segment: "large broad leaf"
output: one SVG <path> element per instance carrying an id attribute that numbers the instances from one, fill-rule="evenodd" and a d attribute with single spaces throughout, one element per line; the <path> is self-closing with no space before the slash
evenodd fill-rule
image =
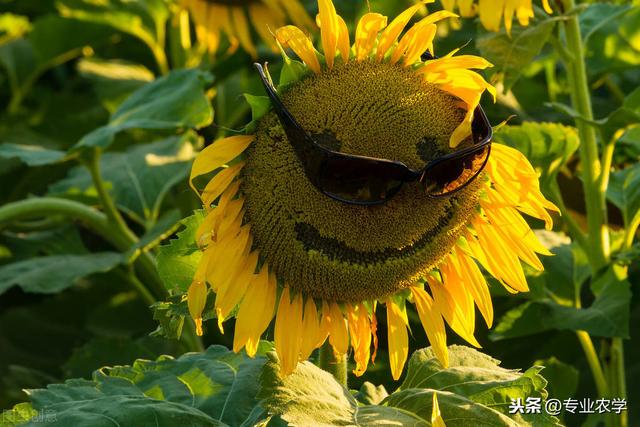
<path id="1" fill-rule="evenodd" d="M 575 128 L 565 126 L 555 123 L 546 123 L 526 122 L 519 126 L 503 126 L 494 135 L 495 141 L 515 148 L 523 153 L 541 175 L 540 179 L 542 186 L 548 189 L 560 170 L 567 162 L 579 146 L 579 139 Z"/>
<path id="2" fill-rule="evenodd" d="M 9 143 L 0 144 L 0 158 L 17 158 L 29 166 L 40 166 L 59 162 L 65 157 L 66 153 L 63 151 L 50 149 L 37 145 L 21 145 Z"/>
<path id="3" fill-rule="evenodd" d="M 154 78 L 153 73 L 145 67 L 141 65 L 118 60 L 105 60 L 94 58 L 83 58 L 78 63 L 77 68 L 80 75 L 91 82 L 97 95 L 107 110 L 112 114 L 124 100 L 136 90 L 145 84 L 151 82 Z"/>
<path id="4" fill-rule="evenodd" d="M 86 135 L 72 148 L 73 152 L 89 148 L 98 148 L 105 149 L 111 145 L 115 135 L 119 132 L 130 129 L 163 130 L 198 128 L 208 125 L 213 119 L 213 111 L 209 101 L 205 94 L 205 89 L 211 82 L 211 77 L 208 73 L 193 69 L 176 71 L 144 86 L 136 91 L 114 112 L 108 124 Z"/>
<path id="5" fill-rule="evenodd" d="M 640 162 L 621 171 L 615 172 L 611 174 L 607 195 L 608 199 L 621 210 L 625 225 L 628 226 L 637 221 L 640 216 Z"/>
<path id="6" fill-rule="evenodd" d="M 134 146 L 125 152 L 104 154 L 99 162 L 103 179 L 111 184 L 111 191 L 118 206 L 139 222 L 144 223 L 157 219 L 162 201 L 169 190 L 188 175 L 191 162 L 195 154 L 194 146 L 197 136 L 192 132 L 188 132 L 181 136 L 174 136 L 149 144 Z M 68 177 L 52 185 L 49 190 L 53 194 L 96 194 L 90 174 L 85 167 L 76 167 L 70 171 Z"/>
<path id="7" fill-rule="evenodd" d="M 85 21 L 106 25 L 138 38 L 153 49 L 160 48 L 164 42 L 164 30 L 169 13 L 167 4 L 161 0 L 107 0 L 98 2 L 83 0 L 62 0 L 57 3 L 61 15 Z"/>
<path id="8" fill-rule="evenodd" d="M 109 271 L 122 261 L 121 255 L 117 253 L 106 252 L 78 255 L 56 255 L 29 259 L 5 265 L 0 268 L 0 294 L 4 293 L 9 288 L 16 285 L 21 287 L 24 291 L 34 293 L 57 293 L 73 285 L 79 279 L 95 273 Z"/>
<path id="9" fill-rule="evenodd" d="M 131 366 L 104 368 L 94 373 L 91 380 L 68 380 L 65 384 L 50 385 L 47 389 L 29 390 L 31 408 L 39 414 L 55 414 L 55 418 L 37 417 L 28 425 L 67 426 L 91 426 L 114 425 L 143 427 L 148 426 L 237 426 L 247 419 L 257 403 L 256 397 L 259 387 L 258 378 L 265 362 L 263 357 L 252 359 L 242 354 L 235 354 L 220 346 L 212 346 L 206 352 L 187 354 L 177 359 L 164 356 L 155 361 L 138 360 Z M 20 409 L 22 414 L 29 414 L 29 408 L 22 405 Z"/>
<path id="10" fill-rule="evenodd" d="M 168 244 L 159 247 L 158 262 L 158 272 L 167 289 L 179 293 L 183 293 L 187 291 L 193 279 L 196 269 L 201 257 L 201 252 L 196 245 L 196 232 L 204 217 L 204 213 L 200 211 L 182 221 L 185 228 L 177 234 L 177 238 L 170 240 Z"/>
<path id="11" fill-rule="evenodd" d="M 593 4 L 588 4 L 586 10 L 582 11 L 579 16 L 579 21 L 582 38 L 585 45 L 587 45 L 591 36 L 600 29 L 620 18 L 620 17 L 632 9 L 630 5 L 607 3 L 595 3 Z"/>
<path id="12" fill-rule="evenodd" d="M 631 294 L 629 281 L 616 271 L 615 267 L 610 269 L 590 285 L 596 297 L 591 306 L 586 308 L 577 308 L 561 304 L 549 299 L 542 299 L 525 303 L 506 313 L 490 334 L 491 340 L 498 340 L 525 336 L 549 330 L 570 330 L 575 331 L 584 330 L 593 336 L 610 337 L 621 337 L 625 338 L 629 336 L 629 315 Z"/>
<path id="13" fill-rule="evenodd" d="M 599 76 L 606 73 L 613 73 L 619 71 L 636 69 L 640 64 L 640 8 L 632 7 L 625 13 L 620 13 L 613 19 L 609 19 L 610 15 L 603 15 L 606 13 L 614 13 L 616 7 L 619 12 L 624 5 L 615 6 L 609 4 L 600 6 L 597 2 L 588 8 L 600 7 L 593 11 L 604 14 L 595 18 L 603 20 L 603 25 L 599 26 L 596 31 L 592 32 L 588 38 L 586 47 L 587 53 L 587 71 L 592 76 Z"/>
<path id="14" fill-rule="evenodd" d="M 409 363 L 407 378 L 399 390 L 380 401 L 378 391 L 373 392 L 373 399 L 364 399 L 359 405 L 353 395 L 334 380 L 332 376 L 308 362 L 301 363 L 293 374 L 285 377 L 280 376 L 276 357 L 266 365 L 262 375 L 261 405 L 269 417 L 278 417 L 292 425 L 407 425 L 430 426 L 433 395 L 436 391 L 443 418 L 447 426 L 484 425 L 501 426 L 556 425 L 557 419 L 541 413 L 532 417 L 522 414 L 507 415 L 511 399 L 546 398 L 545 381 L 539 374 L 540 367 L 531 368 L 525 374 L 500 368 L 497 361 L 470 348 L 458 346 L 450 346 L 451 365 L 447 370 L 441 366 L 431 349 L 421 350 L 414 353 Z"/>
<path id="15" fill-rule="evenodd" d="M 525 69 L 541 51 L 551 35 L 556 23 L 555 19 L 550 18 L 533 22 L 528 26 L 514 26 L 510 35 L 506 34 L 504 29 L 497 33 L 485 31 L 478 39 L 476 44 L 482 55 L 494 65 L 493 71 L 503 79 L 505 91 L 509 90 L 517 80 Z"/>
<path id="16" fill-rule="evenodd" d="M 6 69 L 14 95 L 24 96 L 36 79 L 48 69 L 72 59 L 80 55 L 84 46 L 102 44 L 111 33 L 103 27 L 53 15 L 47 15 L 35 21 L 29 33 L 23 38 L 15 39 L 0 46 L 0 63 Z"/>

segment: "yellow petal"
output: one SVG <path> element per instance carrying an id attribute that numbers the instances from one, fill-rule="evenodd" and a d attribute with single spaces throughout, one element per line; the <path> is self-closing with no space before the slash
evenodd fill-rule
<path id="1" fill-rule="evenodd" d="M 488 31 L 499 32 L 500 30 L 500 25 L 504 10 L 504 0 L 479 0 L 478 7 L 478 13 L 482 24 Z"/>
<path id="2" fill-rule="evenodd" d="M 354 359 L 356 362 L 356 367 L 353 372 L 357 376 L 361 376 L 366 371 L 370 357 L 371 335 L 371 328 L 367 310 L 363 303 L 356 306 L 347 305 L 347 311 L 350 337 L 352 346 L 354 350 Z"/>
<path id="3" fill-rule="evenodd" d="M 217 174 L 206 186 L 201 195 L 201 199 L 204 206 L 209 206 L 218 198 L 237 176 L 244 165 L 244 162 L 239 162 L 238 164 L 224 169 Z"/>
<path id="4" fill-rule="evenodd" d="M 234 352 L 239 352 L 244 346 L 247 353 L 251 358 L 255 356 L 262 333 L 266 330 L 273 317 L 276 299 L 277 283 L 275 276 L 269 274 L 267 266 L 264 264 L 261 270 L 252 280 L 243 299 L 238 312 L 236 321 L 233 348 Z"/>
<path id="5" fill-rule="evenodd" d="M 289 288 L 284 289 L 281 295 L 275 324 L 274 337 L 275 348 L 280 360 L 281 375 L 288 375 L 294 371 L 297 365 L 300 354 L 302 339 L 302 332 L 303 302 L 300 294 L 295 295 L 291 301 L 290 297 Z"/>
<path id="6" fill-rule="evenodd" d="M 432 404 L 432 408 L 431 423 L 432 427 L 447 427 L 442 417 L 439 406 L 437 396 L 437 394 L 434 390 Z"/>
<path id="7" fill-rule="evenodd" d="M 424 7 L 424 4 L 428 3 L 432 3 L 436 0 L 422 0 L 421 2 L 407 9 L 397 16 L 382 33 L 379 40 L 377 51 L 377 61 L 381 62 L 385 55 L 397 39 L 408 23 L 418 10 Z"/>
<path id="8" fill-rule="evenodd" d="M 451 293 L 449 292 L 448 287 L 431 276 L 427 276 L 427 281 L 432 293 L 435 305 L 442 314 L 444 318 L 451 328 L 461 337 L 475 347 L 481 347 L 474 335 L 475 325 L 475 318 L 473 308 L 473 302 L 464 296 L 460 301 L 455 300 Z"/>
<path id="9" fill-rule="evenodd" d="M 328 325 L 329 333 L 329 340 L 337 356 L 343 357 L 342 356 L 347 353 L 349 346 L 349 337 L 347 320 L 344 317 L 340 308 L 336 303 L 331 302 L 323 304 L 323 321 Z"/>
<path id="10" fill-rule="evenodd" d="M 449 366 L 448 349 L 446 343 L 446 333 L 443 319 L 434 302 L 430 295 L 424 289 L 417 287 L 410 288 L 419 317 L 433 351 L 443 367 L 447 368 Z"/>
<path id="11" fill-rule="evenodd" d="M 371 362 L 374 363 L 376 358 L 378 348 L 377 325 L 377 319 L 375 313 L 375 302 L 374 304 L 374 308 L 372 313 L 371 322 L 371 332 L 373 344 L 373 352 L 371 356 Z"/>
<path id="12" fill-rule="evenodd" d="M 240 264 L 234 276 L 230 278 L 231 285 L 226 287 L 225 291 L 217 294 L 215 302 L 216 311 L 220 328 L 220 322 L 224 321 L 227 317 L 240 302 L 253 278 L 258 259 L 258 252 L 254 251 L 245 258 L 243 263 Z"/>
<path id="13" fill-rule="evenodd" d="M 193 180 L 197 177 L 211 172 L 221 167 L 240 155 L 256 137 L 252 135 L 241 136 L 234 136 L 222 139 L 215 142 L 200 152 L 195 159 L 192 168 L 189 182 L 194 191 L 198 192 L 193 185 Z"/>
<path id="14" fill-rule="evenodd" d="M 476 263 L 467 255 L 462 251 L 454 248 L 451 255 L 448 258 L 456 274 L 455 280 L 461 285 L 461 287 L 471 294 L 487 325 L 490 328 L 493 322 L 493 307 L 488 285 Z"/>
<path id="15" fill-rule="evenodd" d="M 437 27 L 433 24 L 422 25 L 420 24 L 416 24 L 402 37 L 398 45 L 395 49 L 391 57 L 391 63 L 397 63 L 402 55 L 405 57 L 404 62 L 404 66 L 410 66 L 419 61 L 421 56 L 432 44 L 436 33 Z"/>
<path id="16" fill-rule="evenodd" d="M 318 57 L 311 41 L 299 28 L 290 25 L 276 29 L 276 38 L 282 46 L 291 48 L 300 59 L 311 69 L 316 73 L 320 73 L 321 69 Z"/>
<path id="17" fill-rule="evenodd" d="M 549 0 L 542 0 L 543 7 L 546 13 L 551 14 L 553 13 L 553 11 L 550 5 Z"/>
<path id="18" fill-rule="evenodd" d="M 187 300 L 189 312 L 196 325 L 196 332 L 198 336 L 202 336 L 203 332 L 202 327 L 202 313 L 206 305 L 207 293 L 207 286 L 205 282 L 200 280 L 195 280 L 190 286 L 187 293 Z"/>
<path id="19" fill-rule="evenodd" d="M 320 320 L 316 305 L 313 300 L 310 298 L 305 302 L 302 330 L 303 330 L 300 357 L 301 360 L 306 360 L 314 350 L 322 345 L 326 339 L 328 334 L 328 330 L 321 328 Z"/>
<path id="20" fill-rule="evenodd" d="M 355 43 L 356 60 L 361 61 L 369 57 L 373 50 L 378 32 L 387 25 L 387 17 L 377 13 L 367 13 L 361 17 L 356 28 Z"/>
<path id="21" fill-rule="evenodd" d="M 389 361 L 393 379 L 397 381 L 401 376 L 408 354 L 408 337 L 407 330 L 408 322 L 406 313 L 406 309 L 400 309 L 391 299 L 387 299 L 386 301 L 388 328 L 388 337 Z"/>
<path id="22" fill-rule="evenodd" d="M 330 70 L 333 66 L 341 30 L 340 22 L 334 6 L 331 0 L 318 0 L 320 26 L 321 30 L 321 37 L 326 63 Z"/>
<path id="23" fill-rule="evenodd" d="M 338 49 L 340 52 L 343 62 L 346 63 L 349 61 L 351 47 L 350 43 L 349 30 L 345 22 L 342 17 L 338 16 L 339 23 L 340 27 L 340 34 L 338 40 Z"/>
<path id="24" fill-rule="evenodd" d="M 235 32 L 243 49 L 254 58 L 257 57 L 257 53 L 256 48 L 252 40 L 248 22 L 243 7 L 232 7 L 231 10 L 232 20 Z"/>

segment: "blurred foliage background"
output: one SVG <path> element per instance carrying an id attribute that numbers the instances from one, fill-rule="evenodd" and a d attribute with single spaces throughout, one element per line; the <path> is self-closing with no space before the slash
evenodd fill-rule
<path id="1" fill-rule="evenodd" d="M 22 389 L 40 387 L 72 377 L 86 377 L 103 365 L 129 364 L 137 358 L 153 359 L 162 354 L 177 355 L 213 344 L 231 346 L 232 338 L 208 326 L 201 344 L 195 338 L 184 306 L 175 299 L 172 287 L 189 279 L 189 270 L 172 264 L 156 272 L 153 257 L 163 255 L 169 238 L 182 228 L 180 220 L 200 207 L 186 180 L 196 151 L 216 138 L 241 129 L 252 117 L 242 94 L 263 94 L 252 64 L 256 59 L 278 65 L 279 57 L 254 34 L 256 57 L 224 40 L 214 53 L 199 41 L 187 9 L 171 1 L 0 0 L 0 206 L 39 196 L 52 196 L 92 207 L 100 206 L 106 191 L 125 224 L 112 234 L 100 228 L 100 219 L 65 214 L 65 206 L 59 206 L 55 214 L 0 223 L 0 408 L 4 409 L 26 399 Z M 607 337 L 620 336 L 628 339 L 625 353 L 630 419 L 639 421 L 640 379 L 640 292 L 615 294 L 597 308 L 605 313 L 585 313 L 583 318 L 564 317 L 558 307 L 576 292 L 586 308 L 595 301 L 586 283 L 584 255 L 560 232 L 543 235 L 558 256 L 545 259 L 546 273 L 530 277 L 531 293 L 507 297 L 494 285 L 497 327 L 490 331 L 478 324 L 477 337 L 484 351 L 511 369 L 543 364 L 551 398 L 595 398 L 598 392 L 574 330 L 588 329 L 599 349 L 606 354 Z M 461 45 L 463 53 L 484 55 L 497 66 L 487 74 L 499 87 L 498 103 L 482 103 L 493 125 L 512 117 L 500 139 L 523 150 L 541 171 L 545 193 L 559 192 L 580 226 L 584 215 L 584 197 L 574 154 L 578 143 L 572 119 L 559 104 L 570 104 L 567 78 L 553 43 L 558 17 L 542 15 L 528 28 L 514 28 L 512 35 L 488 33 L 472 18 L 441 27 L 435 53 L 442 55 Z M 588 3 L 580 12 L 595 118 L 609 118 L 640 85 L 640 5 L 622 1 Z M 629 127 L 618 140 L 613 168 L 640 176 L 637 165 L 640 154 L 640 126 Z M 636 214 L 638 194 L 610 195 L 608 210 L 614 239 L 622 240 L 627 221 Z M 385 357 L 385 320 L 379 319 L 380 355 L 365 376 L 348 384 L 356 390 L 364 379 L 394 389 Z M 350 28 L 367 9 L 367 1 L 334 1 Z M 634 291 L 640 281 L 638 244 L 616 255 L 630 267 L 629 280 Z M 370 0 L 371 9 L 392 17 L 408 6 L 410 2 Z M 423 347 L 427 341 L 415 313 L 410 313 L 412 350 Z M 576 415 L 564 420 L 568 425 L 596 425 L 597 419 Z M 312 17 L 317 13 L 315 1 L 303 2 Z M 96 171 L 102 176 L 103 188 L 94 181 Z M 615 174 L 611 184 L 629 177 Z M 528 322 L 513 321 L 526 312 Z M 558 232 L 567 227 L 560 218 Z M 524 122 L 550 123 L 520 126 Z M 448 341 L 459 342 L 453 333 Z"/>

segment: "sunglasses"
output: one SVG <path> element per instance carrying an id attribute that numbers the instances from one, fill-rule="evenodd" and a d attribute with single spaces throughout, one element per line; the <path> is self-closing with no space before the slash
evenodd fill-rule
<path id="1" fill-rule="evenodd" d="M 383 204 L 396 195 L 404 183 L 420 182 L 429 197 L 437 198 L 449 196 L 470 184 L 486 166 L 489 157 L 492 137 L 492 128 L 482 108 L 478 106 L 475 111 L 472 126 L 473 145 L 435 159 L 419 170 L 411 169 L 403 162 L 337 152 L 323 146 L 304 130 L 283 104 L 274 86 L 261 65 L 256 63 L 255 66 L 285 133 L 310 182 L 323 194 L 333 199 L 350 204 L 368 206 Z"/>

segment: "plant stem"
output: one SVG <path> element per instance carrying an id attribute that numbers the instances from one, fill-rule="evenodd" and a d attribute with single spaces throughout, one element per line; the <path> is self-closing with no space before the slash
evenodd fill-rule
<path id="1" fill-rule="evenodd" d="M 582 120 L 576 120 L 581 142 L 579 149 L 582 168 L 582 177 L 585 195 L 589 239 L 591 243 L 589 254 L 595 271 L 607 265 L 608 243 L 608 229 L 605 221 L 604 196 L 598 185 L 601 172 L 601 164 L 599 159 L 595 127 Z M 585 63 L 584 52 L 578 17 L 575 13 L 567 16 L 564 25 L 568 51 L 572 53 L 572 60 L 567 63 L 573 107 L 584 119 L 593 120 L 593 115 Z M 569 11 L 575 8 L 575 0 L 563 0 L 564 10 Z"/>
<path id="2" fill-rule="evenodd" d="M 327 339 L 323 345 L 319 348 L 318 366 L 322 369 L 332 374 L 337 381 L 342 385 L 346 387 L 347 385 L 347 359 L 346 355 L 336 355 L 328 339 Z"/>
<path id="3" fill-rule="evenodd" d="M 609 396 L 609 390 L 601 364 L 590 336 L 586 331 L 577 331 L 576 334 L 585 354 L 595 382 L 599 397 L 605 397 Z"/>
<path id="4" fill-rule="evenodd" d="M 61 215 L 79 220 L 110 243 L 119 250 L 124 251 L 129 248 L 128 242 L 121 235 L 112 232 L 110 224 L 107 217 L 100 212 L 81 203 L 61 198 L 47 197 L 27 199 L 7 204 L 0 208 L 0 224 L 11 222 L 18 220 L 40 217 L 48 218 L 54 215 Z"/>

